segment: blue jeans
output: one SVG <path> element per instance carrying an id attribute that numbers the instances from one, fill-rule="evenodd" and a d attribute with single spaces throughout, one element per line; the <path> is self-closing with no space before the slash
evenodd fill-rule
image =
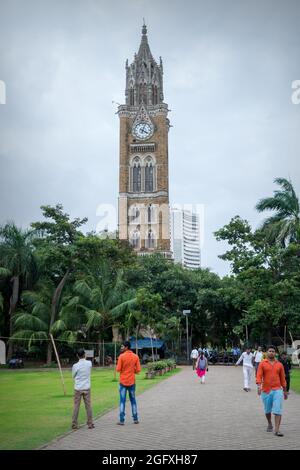
<path id="1" fill-rule="evenodd" d="M 132 412 L 132 416 L 134 421 L 138 421 L 137 405 L 135 395 L 135 384 L 130 386 L 125 386 L 121 384 L 120 384 L 119 388 L 120 396 L 120 422 L 124 422 L 125 420 L 125 408 L 127 391 L 127 389 L 129 393 L 129 397 L 131 404 Z"/>

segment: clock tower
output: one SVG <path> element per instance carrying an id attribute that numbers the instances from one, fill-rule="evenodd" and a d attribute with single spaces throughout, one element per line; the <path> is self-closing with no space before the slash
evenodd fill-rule
<path id="1" fill-rule="evenodd" d="M 147 255 L 156 252 L 162 253 L 164 257 L 172 259 L 170 247 L 169 198 L 168 169 L 168 134 L 169 130 L 168 105 L 164 103 L 163 86 L 163 65 L 160 57 L 159 65 L 152 56 L 148 42 L 146 24 L 142 29 L 142 37 L 138 52 L 134 57 L 134 61 L 129 65 L 126 60 L 126 79 L 125 104 L 118 107 L 118 113 L 120 121 L 119 197 L 118 220 L 119 239 L 128 241 L 139 255 Z"/>

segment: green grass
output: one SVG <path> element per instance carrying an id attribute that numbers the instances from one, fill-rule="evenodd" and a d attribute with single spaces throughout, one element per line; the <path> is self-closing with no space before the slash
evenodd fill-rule
<path id="1" fill-rule="evenodd" d="M 291 389 L 296 392 L 300 394 L 300 369 L 292 369 L 291 376 Z"/>
<path id="2" fill-rule="evenodd" d="M 0 449 L 34 449 L 50 441 L 56 437 L 70 430 L 73 401 L 73 383 L 70 371 L 64 371 L 64 376 L 67 394 L 63 395 L 59 372 L 55 370 L 51 371 L 16 371 L 0 370 Z M 93 369 L 92 376 L 92 404 L 94 416 L 98 416 L 111 409 L 118 406 L 118 382 L 114 380 L 114 370 Z M 137 376 L 137 395 L 180 370 L 176 369 L 164 376 L 151 379 L 145 379 L 145 370 Z M 85 410 L 82 402 L 79 418 L 79 424 L 85 423 Z"/>

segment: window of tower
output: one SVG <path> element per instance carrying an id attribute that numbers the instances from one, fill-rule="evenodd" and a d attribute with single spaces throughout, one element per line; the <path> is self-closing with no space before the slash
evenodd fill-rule
<path id="1" fill-rule="evenodd" d="M 140 233 L 138 229 L 134 230 L 131 236 L 130 240 L 130 244 L 133 248 L 137 249 L 140 248 Z"/>
<path id="2" fill-rule="evenodd" d="M 132 225 L 136 225 L 140 224 L 140 211 L 138 207 L 136 206 L 131 206 L 129 210 L 129 223 Z"/>
<path id="3" fill-rule="evenodd" d="M 154 189 L 154 169 L 153 162 L 151 157 L 147 157 L 146 161 L 145 172 L 145 191 L 148 192 L 152 192 Z"/>
<path id="4" fill-rule="evenodd" d="M 130 102 L 130 106 L 134 106 L 134 89 L 132 88 L 130 88 L 130 96 L 129 100 Z"/>
<path id="5" fill-rule="evenodd" d="M 156 85 L 152 85 L 152 104 L 154 105 L 158 104 L 158 89 Z"/>
<path id="6" fill-rule="evenodd" d="M 140 192 L 141 190 L 141 167 L 140 162 L 138 158 L 135 158 L 134 160 L 132 172 L 132 186 L 133 192 Z"/>
<path id="7" fill-rule="evenodd" d="M 151 229 L 148 231 L 147 238 L 145 241 L 146 243 L 146 247 L 151 249 L 155 248 L 155 237 L 154 232 Z"/>
<path id="8" fill-rule="evenodd" d="M 140 105 L 143 101 L 146 105 L 147 103 L 147 87 L 146 83 L 141 83 L 139 86 L 139 103 Z"/>

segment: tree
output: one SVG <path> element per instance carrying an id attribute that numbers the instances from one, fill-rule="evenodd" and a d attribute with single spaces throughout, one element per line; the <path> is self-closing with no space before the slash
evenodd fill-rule
<path id="1" fill-rule="evenodd" d="M 12 335 L 12 339 L 17 340 L 24 344 L 26 342 L 30 351 L 33 345 L 42 344 L 49 341 L 51 310 L 51 301 L 53 289 L 53 286 L 42 282 L 38 282 L 35 287 L 36 291 L 24 291 L 21 296 L 21 302 L 20 309 L 15 314 L 13 318 L 14 328 L 14 334 Z"/>
<path id="2" fill-rule="evenodd" d="M 231 261 L 232 269 L 234 276 L 234 297 L 231 304 L 240 312 L 240 319 L 234 330 L 235 334 L 243 335 L 246 325 L 253 341 L 261 341 L 264 337 L 270 343 L 273 334 L 280 338 L 282 329 L 287 325 L 296 332 L 300 324 L 298 313 L 300 308 L 299 244 L 293 243 L 286 247 L 271 242 L 264 229 L 260 229 L 253 232 L 248 222 L 236 217 L 231 222 L 216 233 L 217 239 L 226 240 L 231 248 L 220 258 Z"/>
<path id="3" fill-rule="evenodd" d="M 34 253 L 33 240 L 34 235 L 32 230 L 23 230 L 19 228 L 12 222 L 0 227 L 0 276 L 8 280 L 10 287 L 10 292 L 8 316 L 8 334 L 10 338 L 13 333 L 13 317 L 20 299 L 21 292 L 32 284 L 37 274 L 37 269 L 36 258 Z M 10 359 L 13 351 L 13 342 L 9 341 L 7 358 Z"/>
<path id="4" fill-rule="evenodd" d="M 291 242 L 300 243 L 300 209 L 299 200 L 292 185 L 291 181 L 284 178 L 276 178 L 273 182 L 279 185 L 282 189 L 274 191 L 274 196 L 261 199 L 256 205 L 256 209 L 260 212 L 264 212 L 268 210 L 275 211 L 274 215 L 266 219 L 262 225 L 262 229 L 265 233 L 268 240 L 281 246 L 286 246 Z"/>
<path id="5" fill-rule="evenodd" d="M 38 237 L 35 243 L 40 263 L 40 269 L 43 276 L 52 280 L 55 286 L 51 302 L 50 332 L 57 318 L 62 294 L 64 288 L 71 275 L 74 271 L 79 262 L 80 254 L 76 244 L 83 235 L 79 230 L 80 226 L 86 223 L 87 218 L 81 219 L 77 218 L 71 221 L 68 214 L 63 212 L 63 206 L 58 203 L 55 207 L 47 206 L 40 206 L 46 221 L 32 223 L 31 225 Z M 52 343 L 48 341 L 47 364 L 50 364 L 52 360 Z"/>
<path id="6" fill-rule="evenodd" d="M 127 287 L 123 280 L 123 273 L 120 269 L 116 274 L 111 272 L 111 267 L 107 262 L 99 260 L 96 271 L 90 271 L 89 275 L 83 274 L 80 279 L 75 281 L 71 294 L 61 310 L 59 317 L 53 326 L 53 331 L 57 334 L 61 334 L 65 338 L 70 337 L 74 341 L 79 330 L 84 325 L 91 340 L 100 341 L 106 337 L 111 338 L 111 334 L 108 330 L 112 331 L 112 327 L 119 326 L 123 323 L 127 313 L 136 305 L 135 293 Z"/>

